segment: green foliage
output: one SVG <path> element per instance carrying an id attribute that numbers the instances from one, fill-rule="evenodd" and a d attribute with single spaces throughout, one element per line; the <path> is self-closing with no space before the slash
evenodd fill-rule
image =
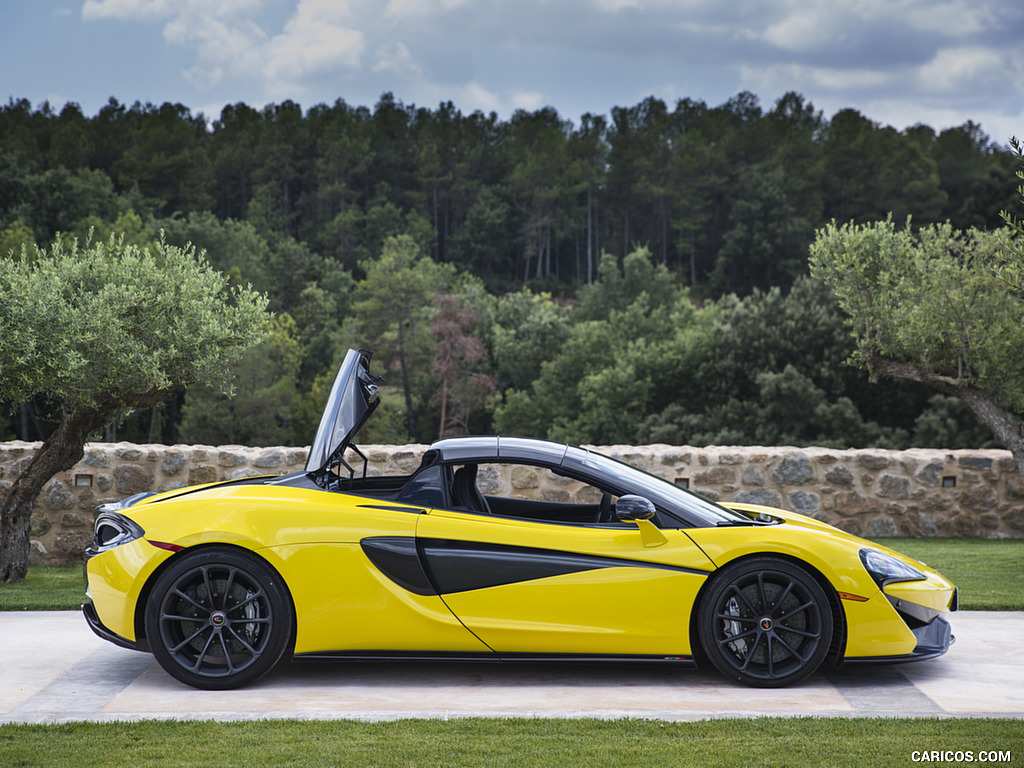
<path id="1" fill-rule="evenodd" d="M 1000 262 L 995 268 L 996 273 L 1010 288 L 1019 293 L 1024 293 L 1024 222 L 1009 209 L 1003 209 L 1000 214 L 1005 226 L 1003 247 L 999 254 Z M 1022 183 L 1015 188 L 1019 196 L 1018 205 L 1024 204 L 1024 144 L 1015 137 L 1011 141 L 1012 148 L 1017 157 L 1019 165 L 1015 175 Z"/>
<path id="2" fill-rule="evenodd" d="M 21 222 L 16 220 L 0 231 L 0 255 L 7 255 L 13 253 L 20 253 L 23 247 L 30 250 L 36 245 L 32 232 Z"/>
<path id="3" fill-rule="evenodd" d="M 315 431 L 317 422 L 295 422 L 300 413 L 299 402 L 300 397 L 298 372 L 301 362 L 301 350 L 295 321 L 286 313 L 273 317 L 266 323 L 264 340 L 246 351 L 232 369 L 233 376 L 240 384 L 233 397 L 209 387 L 193 387 L 186 395 L 180 430 L 181 437 L 185 442 L 211 445 L 234 444 L 257 446 L 264 445 L 307 445 Z"/>
<path id="4" fill-rule="evenodd" d="M 354 341 L 349 345 L 373 349 L 377 363 L 399 375 L 405 399 L 408 437 L 417 440 L 416 409 L 419 398 L 431 396 L 423 387 L 413 387 L 414 376 L 421 381 L 429 372 L 434 350 L 429 324 L 433 311 L 433 297 L 447 290 L 455 279 L 455 268 L 449 264 L 438 264 L 423 256 L 412 236 L 400 235 L 386 240 L 379 258 L 361 264 L 367 276 L 358 285 L 352 307 L 353 313 L 344 329 L 344 336 Z"/>
<path id="5" fill-rule="evenodd" d="M 990 430 L 981 424 L 965 404 L 960 400 L 947 395 L 935 394 L 928 401 L 929 407 L 918 415 L 914 424 L 911 446 L 925 448 L 973 449 L 1000 448 L 998 441 L 994 440 Z"/>
<path id="6" fill-rule="evenodd" d="M 492 426 L 571 439 L 760 441 L 770 439 L 841 441 L 902 444 L 909 440 L 949 440 L 971 424 L 915 387 L 867 388 L 865 375 L 839 363 L 855 351 L 836 311 L 803 280 L 807 245 L 826 220 L 870 222 L 888 214 L 928 224 L 948 218 L 954 228 L 998 226 L 1003 208 L 1007 235 L 996 270 L 1019 292 L 1024 237 L 1007 188 L 1022 148 L 1007 152 L 970 123 L 938 133 L 922 124 L 900 132 L 846 109 L 827 119 L 798 93 L 786 93 L 770 106 L 744 92 L 718 106 L 687 98 L 670 105 L 654 97 L 570 123 L 549 107 L 499 120 L 495 114 L 462 114 L 450 103 L 419 109 L 385 93 L 373 108 L 342 102 L 304 109 L 291 100 L 258 108 L 229 104 L 211 124 L 180 104 L 108 103 L 92 118 L 71 103 L 59 111 L 13 99 L 0 108 L 0 254 L 50 241 L 56 233 L 106 243 L 113 232 L 140 249 L 159 250 L 161 228 L 169 245 L 207 251 L 213 268 L 269 297 L 269 310 L 292 317 L 299 351 L 291 441 L 309 441 L 300 431 L 317 420 L 315 388 L 349 346 L 371 346 L 404 393 L 407 428 L 417 440 L 431 437 L 443 377 L 433 372 L 433 282 L 469 301 L 478 319 L 465 333 L 481 340 L 489 356 L 472 372 L 495 376 L 500 388 Z M 422 261 L 404 277 L 385 278 L 392 266 L 376 264 L 404 238 Z M 153 433 L 153 413 L 126 424 L 121 437 Z M 177 440 L 175 402 L 167 402 L 165 439 Z M 473 408 L 473 428 L 491 429 L 487 408 Z M 805 397 L 815 408 L 789 409 L 793 397 Z M 940 335 L 948 346 L 956 333 L 949 326 Z M 30 429 L 13 421 L 2 433 Z M 204 395 L 192 393 L 192 417 Z"/>
<path id="7" fill-rule="evenodd" d="M 28 260 L 0 255 L 0 358 L 5 361 L 0 373 L 2 399 L 15 404 L 38 395 L 62 404 L 64 411 L 103 407 L 132 408 L 140 397 L 199 383 L 229 387 L 229 365 L 243 349 L 259 339 L 267 300 L 249 289 L 233 288 L 194 251 L 160 243 L 154 254 L 113 237 L 105 243 L 68 241 L 58 236 L 48 250 L 35 249 Z"/>
<path id="8" fill-rule="evenodd" d="M 925 226 L 915 233 L 908 225 L 898 229 L 890 219 L 872 224 L 828 225 L 820 231 L 811 251 L 811 271 L 832 286 L 844 311 L 850 315 L 850 325 L 858 350 L 855 358 L 870 368 L 878 358 L 903 361 L 920 370 L 933 371 L 961 385 L 972 385 L 990 391 L 1006 408 L 1024 410 L 1024 304 L 996 275 L 999 235 L 972 230 L 960 233 L 947 224 Z"/>

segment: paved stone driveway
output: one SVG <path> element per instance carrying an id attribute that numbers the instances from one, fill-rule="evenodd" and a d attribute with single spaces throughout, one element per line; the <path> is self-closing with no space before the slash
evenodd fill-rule
<path id="1" fill-rule="evenodd" d="M 513 716 L 618 718 L 629 717 L 686 720 L 747 716 L 977 716 L 1024 718 L 1024 613 L 964 612 L 951 617 L 957 643 L 941 659 L 904 665 L 850 666 L 814 677 L 797 688 L 762 690 L 731 685 L 712 673 L 651 667 L 558 667 L 547 665 L 412 663 L 309 663 L 285 665 L 246 689 L 221 692 L 197 691 L 177 682 L 163 672 L 148 654 L 121 649 L 95 637 L 77 612 L 0 613 L 0 723 L 49 723 L 82 720 L 105 721 L 176 718 L 232 720 L 277 718 L 382 720 L 409 717 Z"/>

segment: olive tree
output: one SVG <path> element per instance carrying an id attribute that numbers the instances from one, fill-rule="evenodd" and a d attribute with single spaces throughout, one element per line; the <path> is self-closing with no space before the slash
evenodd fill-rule
<path id="1" fill-rule="evenodd" d="M 944 394 L 959 398 L 1014 456 L 1019 470 L 1024 477 L 1024 297 L 996 272 L 1004 257 L 1001 233 L 955 230 L 947 224 L 914 229 L 896 226 L 889 220 L 862 225 L 833 223 L 819 230 L 810 251 L 811 272 L 831 285 L 848 319 L 857 347 L 854 359 L 869 370 L 872 379 L 889 378 L 920 382 Z"/>
<path id="2" fill-rule="evenodd" d="M 180 248 L 161 243 L 149 251 L 112 237 L 107 243 L 78 242 L 58 236 L 48 249 L 32 248 L 0 255 L 0 403 L 17 404 L 32 398 L 51 405 L 56 428 L 10 485 L 0 492 L 0 581 L 21 581 L 27 573 L 30 517 L 35 499 L 52 476 L 71 467 L 84 456 L 84 445 L 99 428 L 137 408 L 152 408 L 170 393 L 196 383 L 229 388 L 230 365 L 243 350 L 260 340 L 266 318 L 266 297 L 247 288 L 233 288 L 190 246 Z"/>

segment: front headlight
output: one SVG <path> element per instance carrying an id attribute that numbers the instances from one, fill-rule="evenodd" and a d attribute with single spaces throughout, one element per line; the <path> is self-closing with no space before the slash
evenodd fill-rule
<path id="1" fill-rule="evenodd" d="M 927 578 L 924 574 L 901 560 L 873 549 L 864 548 L 860 552 L 860 557 L 865 568 L 880 587 L 890 583 L 899 582 L 923 580 Z"/>

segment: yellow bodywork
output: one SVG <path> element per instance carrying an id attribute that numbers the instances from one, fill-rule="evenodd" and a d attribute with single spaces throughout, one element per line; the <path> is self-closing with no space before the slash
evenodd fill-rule
<path id="1" fill-rule="evenodd" d="M 938 611 L 948 610 L 954 589 L 948 581 L 916 561 L 898 555 L 926 575 L 926 580 L 888 585 L 884 595 L 861 564 L 858 552 L 865 545 L 893 553 L 809 518 L 772 509 L 742 507 L 783 520 L 775 526 L 644 530 L 636 524 L 618 526 L 566 525 L 388 504 L 369 498 L 291 487 L 255 484 L 216 486 L 183 494 L 153 497 L 125 511 L 145 532 L 145 537 L 90 558 L 87 568 L 90 593 L 99 619 L 112 633 L 136 642 L 141 603 L 161 566 L 179 555 L 151 544 L 151 540 L 189 550 L 209 545 L 241 547 L 260 556 L 283 577 L 296 612 L 295 652 L 402 651 L 515 654 L 522 653 L 612 654 L 690 656 L 694 651 L 689 620 L 705 584 L 716 569 L 742 558 L 772 555 L 791 558 L 818 572 L 838 597 L 846 619 L 846 658 L 900 656 L 912 652 L 917 641 L 888 598 L 910 602 Z M 415 595 L 381 572 L 360 548 L 362 539 L 382 536 L 487 543 L 619 560 L 621 564 L 440 595 Z"/>

